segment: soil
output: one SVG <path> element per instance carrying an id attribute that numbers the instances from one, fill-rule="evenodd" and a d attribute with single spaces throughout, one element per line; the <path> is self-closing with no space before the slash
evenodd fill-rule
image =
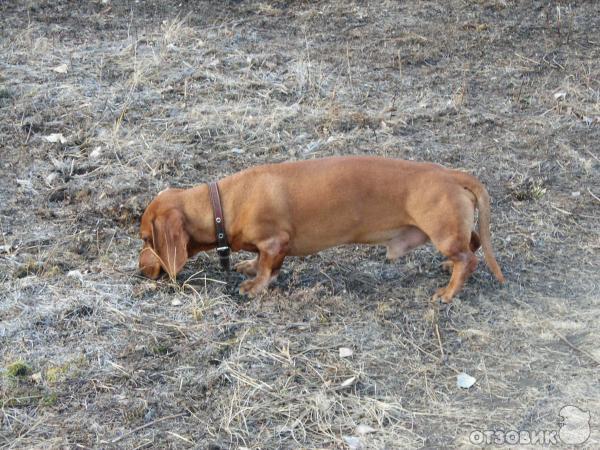
<path id="1" fill-rule="evenodd" d="M 0 3 L 0 448 L 461 448 L 473 446 L 473 431 L 558 431 L 560 409 L 570 404 L 590 413 L 592 429 L 585 446 L 600 448 L 599 250 L 600 246 L 600 2 L 486 0 L 410 1 L 243 1 L 201 2 L 44 0 Z M 435 289 L 448 283 L 441 256 L 433 247 L 422 248 L 394 263 L 386 263 L 383 248 L 352 245 L 286 261 L 280 276 L 265 295 L 249 300 L 236 293 L 242 276 L 221 272 L 215 252 L 203 253 L 186 265 L 176 282 L 147 280 L 138 275 L 139 219 L 150 199 L 165 187 L 190 187 L 257 164 L 350 154 L 375 155 L 436 162 L 475 174 L 487 187 L 492 198 L 492 243 L 508 283 L 501 287 L 482 263 L 451 307 L 429 301 Z M 469 389 L 456 386 L 461 371 L 477 379 Z"/>

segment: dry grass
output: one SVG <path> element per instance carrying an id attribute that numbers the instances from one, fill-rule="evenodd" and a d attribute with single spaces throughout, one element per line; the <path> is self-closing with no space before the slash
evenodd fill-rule
<path id="1" fill-rule="evenodd" d="M 471 430 L 556 430 L 560 407 L 570 404 L 591 412 L 593 425 L 600 420 L 598 373 L 600 207 L 600 44 L 594 32 L 600 27 L 598 2 L 455 1 L 441 2 L 183 2 L 3 2 L 0 7 L 0 448 L 349 448 L 468 447 Z M 370 154 L 435 161 L 474 173 L 486 183 L 493 198 L 493 242 L 509 284 L 500 289 L 483 266 L 452 306 L 438 310 L 427 301 L 435 288 L 447 282 L 438 253 L 425 247 L 395 264 L 383 263 L 383 249 L 350 246 L 287 261 L 280 279 L 266 295 L 251 301 L 237 296 L 238 275 L 221 273 L 214 254 L 201 254 L 175 282 L 152 282 L 136 276 L 138 218 L 151 197 L 166 186 L 190 186 L 258 163 L 325 156 L 337 154 Z M 465 371 L 478 379 L 469 391 L 456 388 L 456 374 Z M 600 440 L 596 426 L 586 445 L 598 448 Z M 48 142 L 44 137 L 61 132 L 64 142 Z M 339 348 L 351 348 L 353 355 L 340 358 Z"/>

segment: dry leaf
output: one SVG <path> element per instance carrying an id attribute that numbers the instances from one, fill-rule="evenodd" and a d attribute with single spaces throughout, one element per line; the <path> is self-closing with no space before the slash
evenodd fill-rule
<path id="1" fill-rule="evenodd" d="M 344 358 L 349 357 L 353 355 L 353 353 L 352 349 L 345 347 L 340 347 L 339 350 L 339 356 L 340 358 Z"/>
<path id="2" fill-rule="evenodd" d="M 89 154 L 89 158 L 92 159 L 97 159 L 101 157 L 102 155 L 102 148 L 98 146 Z"/>
<path id="3" fill-rule="evenodd" d="M 0 245 L 0 254 L 3 253 L 8 253 L 12 250 L 12 246 L 10 245 Z"/>
<path id="4" fill-rule="evenodd" d="M 355 376 L 348 379 L 347 379 L 341 383 L 341 387 L 346 387 L 350 386 L 355 382 L 356 378 Z"/>
<path id="5" fill-rule="evenodd" d="M 80 280 L 84 279 L 83 278 L 83 275 L 81 271 L 77 269 L 73 270 L 71 270 L 67 272 L 67 276 L 69 277 L 76 278 Z"/>
<path id="6" fill-rule="evenodd" d="M 353 436 L 343 436 L 343 439 L 348 446 L 349 450 L 357 450 L 362 448 L 363 447 L 359 437 Z"/>
<path id="7" fill-rule="evenodd" d="M 563 99 L 566 97 L 566 92 L 558 92 L 554 94 L 554 97 L 556 100 Z"/>
<path id="8" fill-rule="evenodd" d="M 356 428 L 356 430 L 355 430 L 357 434 L 362 435 L 370 433 L 376 432 L 377 430 L 368 425 L 364 424 L 359 424 Z"/>
<path id="9" fill-rule="evenodd" d="M 35 383 L 40 383 L 42 380 L 42 376 L 41 372 L 37 372 L 31 375 L 31 380 Z"/>
<path id="10" fill-rule="evenodd" d="M 457 375 L 457 387 L 467 389 L 474 385 L 477 379 L 463 372 Z"/>
<path id="11" fill-rule="evenodd" d="M 58 73 L 64 74 L 67 73 L 68 69 L 68 68 L 67 64 L 61 64 L 59 65 L 54 67 L 50 70 L 57 72 Z"/>
<path id="12" fill-rule="evenodd" d="M 67 141 L 65 137 L 60 133 L 53 133 L 49 135 L 44 137 L 44 138 L 47 142 L 54 143 L 60 142 L 61 144 L 65 144 Z"/>
<path id="13" fill-rule="evenodd" d="M 52 172 L 47 176 L 46 176 L 45 180 L 48 185 L 51 185 L 58 177 L 58 173 L 54 172 Z"/>

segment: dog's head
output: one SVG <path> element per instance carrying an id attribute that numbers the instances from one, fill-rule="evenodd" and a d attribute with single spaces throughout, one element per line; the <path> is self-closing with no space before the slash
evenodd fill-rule
<path id="1" fill-rule="evenodd" d="M 181 269 L 188 258 L 188 247 L 190 236 L 187 231 L 184 214 L 177 199 L 180 189 L 169 189 L 158 194 L 146 209 L 141 219 L 140 234 L 143 244 L 139 259 L 139 268 L 144 275 L 152 279 L 157 279 L 164 270 L 172 280 Z"/>

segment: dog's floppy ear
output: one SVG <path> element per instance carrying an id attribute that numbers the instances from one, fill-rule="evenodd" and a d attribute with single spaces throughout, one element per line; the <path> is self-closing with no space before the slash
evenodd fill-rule
<path id="1" fill-rule="evenodd" d="M 165 214 L 160 215 L 153 220 L 153 237 L 154 247 L 163 269 L 171 279 L 175 279 L 176 275 L 184 265 L 188 258 L 187 246 L 189 241 L 189 236 L 185 229 L 183 213 L 176 209 L 171 209 Z"/>

